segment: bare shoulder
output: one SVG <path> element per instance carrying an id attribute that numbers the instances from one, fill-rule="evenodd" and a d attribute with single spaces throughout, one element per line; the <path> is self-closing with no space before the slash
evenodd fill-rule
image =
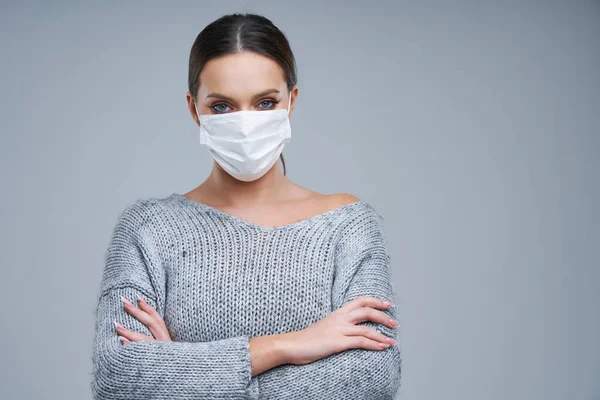
<path id="1" fill-rule="evenodd" d="M 327 208 L 332 209 L 338 208 L 348 204 L 360 201 L 360 199 L 354 195 L 347 193 L 335 193 L 333 194 L 329 194 L 324 196 L 324 201 L 327 205 Z"/>
<path id="2" fill-rule="evenodd" d="M 326 194 L 305 188 L 295 184 L 295 188 L 294 190 L 296 199 L 300 199 L 306 206 L 311 209 L 313 213 L 322 213 L 353 203 L 360 201 L 360 200 L 357 196 L 347 193 L 338 193 Z"/>

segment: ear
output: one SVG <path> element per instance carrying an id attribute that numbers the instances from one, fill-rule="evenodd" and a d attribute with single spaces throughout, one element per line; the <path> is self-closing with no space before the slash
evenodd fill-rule
<path id="1" fill-rule="evenodd" d="M 190 91 L 186 92 L 186 100 L 190 114 L 192 115 L 192 117 L 198 126 L 200 125 L 200 122 L 196 113 L 196 109 L 197 105 L 196 106 L 195 100 L 190 92 L 188 92 Z M 198 112 L 199 114 L 199 109 Z"/>
<path id="2" fill-rule="evenodd" d="M 299 90 L 298 89 L 298 85 L 296 84 L 292 87 L 291 92 L 291 97 L 292 95 L 291 101 L 289 115 L 290 118 L 292 114 L 295 107 L 296 99 L 298 95 Z"/>

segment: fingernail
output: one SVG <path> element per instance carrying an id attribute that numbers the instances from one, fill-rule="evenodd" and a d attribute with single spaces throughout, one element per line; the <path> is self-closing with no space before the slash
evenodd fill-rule
<path id="1" fill-rule="evenodd" d="M 127 299 L 123 296 L 121 296 L 121 300 L 128 305 L 133 306 L 133 304 Z"/>
<path id="2" fill-rule="evenodd" d="M 137 295 L 138 299 L 142 302 L 146 302 L 145 301 L 140 295 Z"/>
<path id="3" fill-rule="evenodd" d="M 400 325 L 399 322 L 396 321 L 392 319 L 389 320 L 392 325 L 394 325 L 394 327 L 398 327 Z"/>
<path id="4" fill-rule="evenodd" d="M 124 327 L 120 324 L 115 320 L 113 321 L 116 327 L 116 328 L 120 328 Z"/>
<path id="5" fill-rule="evenodd" d="M 383 304 L 387 306 L 393 305 L 392 304 L 392 303 L 388 301 L 384 300 L 383 299 Z"/>

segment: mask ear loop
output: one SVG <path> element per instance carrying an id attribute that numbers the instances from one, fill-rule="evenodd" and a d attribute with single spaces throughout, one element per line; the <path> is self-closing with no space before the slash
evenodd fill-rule
<path id="1" fill-rule="evenodd" d="M 290 94 L 288 106 L 288 118 L 289 116 L 290 109 L 291 107 L 291 102 L 292 94 L 290 91 Z"/>
<path id="2" fill-rule="evenodd" d="M 197 105 L 195 99 L 192 101 L 194 101 L 194 105 L 196 113 L 197 116 L 199 121 L 200 121 L 200 117 L 197 109 Z"/>

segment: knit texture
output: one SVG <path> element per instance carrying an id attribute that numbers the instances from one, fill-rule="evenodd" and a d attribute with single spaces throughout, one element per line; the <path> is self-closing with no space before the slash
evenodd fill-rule
<path id="1" fill-rule="evenodd" d="M 368 202 L 357 201 L 297 222 L 278 227 L 265 227 L 174 193 L 167 197 L 139 199 L 125 207 L 117 219 L 106 253 L 95 316 L 95 332 L 92 357 L 93 367 L 91 386 L 94 399 L 110 400 L 191 399 L 353 399 L 393 399 L 400 386 L 401 370 L 400 346 L 396 344 L 382 350 L 348 349 L 305 365 L 283 364 L 255 376 L 251 375 L 249 338 L 296 331 L 306 328 L 360 295 L 377 297 L 395 303 L 397 298 L 391 279 L 390 258 L 387 250 L 382 218 Z M 131 330 L 152 336 L 148 328 L 124 310 L 121 295 L 136 305 L 139 294 L 163 316 L 173 341 L 138 341 L 123 345 L 117 336 L 114 320 Z M 399 341 L 398 330 L 369 321 L 358 324 L 372 328 Z M 397 306 L 381 311 L 398 320 Z"/>

